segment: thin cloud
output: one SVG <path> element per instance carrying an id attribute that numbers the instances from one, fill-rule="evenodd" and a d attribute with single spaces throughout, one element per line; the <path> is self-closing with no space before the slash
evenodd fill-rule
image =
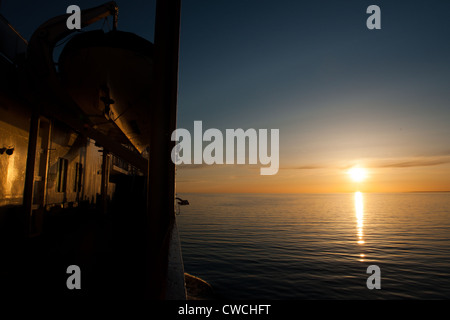
<path id="1" fill-rule="evenodd" d="M 413 157 L 408 158 L 386 159 L 375 159 L 377 160 L 362 159 L 357 162 L 367 168 L 403 168 L 420 167 L 435 166 L 447 164 L 450 164 L 450 155 L 443 156 L 435 156 Z M 280 170 L 306 170 L 329 169 L 336 169 L 345 170 L 350 168 L 354 166 L 354 161 L 352 161 L 353 164 L 345 166 L 336 167 L 336 166 L 317 164 L 313 164 L 300 166 L 280 167 Z"/>
<path id="2" fill-rule="evenodd" d="M 179 164 L 181 165 L 176 165 L 176 168 L 179 169 L 199 169 L 214 166 L 214 163 L 213 165 L 203 164 Z"/>
<path id="3" fill-rule="evenodd" d="M 375 168 L 406 168 L 415 167 L 434 166 L 446 164 L 450 163 L 450 157 L 449 156 L 445 157 L 431 157 L 415 158 L 411 160 L 393 160 L 389 161 L 389 160 L 382 161 L 378 163 L 369 164 L 368 167 Z"/>
<path id="4" fill-rule="evenodd" d="M 321 165 L 308 165 L 304 166 L 292 167 L 287 167 L 281 168 L 279 169 L 283 169 L 300 170 L 310 170 L 321 169 L 328 168 L 328 167 Z"/>

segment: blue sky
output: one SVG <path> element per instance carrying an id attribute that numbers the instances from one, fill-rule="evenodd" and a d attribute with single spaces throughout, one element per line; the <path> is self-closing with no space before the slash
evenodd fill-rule
<path id="1" fill-rule="evenodd" d="M 239 127 L 280 128 L 282 161 L 287 166 L 324 163 L 327 156 L 347 159 L 364 157 L 375 158 L 433 155 L 450 149 L 448 144 L 450 115 L 449 108 L 450 45 L 448 40 L 450 33 L 450 3 L 443 1 L 389 1 L 377 2 L 382 12 L 382 30 L 371 31 L 366 28 L 366 8 L 374 2 L 364 1 L 257 1 L 185 2 L 183 9 L 180 78 L 179 126 L 192 126 L 192 120 L 203 120 L 207 127 L 234 128 Z"/>

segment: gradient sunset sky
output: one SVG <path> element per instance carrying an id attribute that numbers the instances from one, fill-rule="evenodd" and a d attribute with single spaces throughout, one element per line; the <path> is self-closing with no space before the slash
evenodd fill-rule
<path id="1" fill-rule="evenodd" d="M 203 120 L 203 128 L 234 129 L 280 129 L 280 170 L 275 176 L 260 176 L 259 165 L 184 166 L 177 169 L 177 192 L 186 192 L 351 192 L 357 190 L 367 192 L 436 191 L 450 190 L 450 1 L 418 1 L 207 1 L 183 0 L 182 7 L 178 127 L 193 130 L 194 120 Z M 34 29 L 50 17 L 63 13 L 69 4 L 78 4 L 82 9 L 98 5 L 106 1 L 22 1 L 2 0 L 0 11 L 25 38 L 29 39 Z M 119 1 L 119 29 L 132 32 L 153 41 L 155 1 Z M 367 7 L 373 3 L 381 7 L 381 30 L 366 29 Z M 367 168 L 369 176 L 363 183 L 353 183 L 345 172 L 354 165 Z"/>

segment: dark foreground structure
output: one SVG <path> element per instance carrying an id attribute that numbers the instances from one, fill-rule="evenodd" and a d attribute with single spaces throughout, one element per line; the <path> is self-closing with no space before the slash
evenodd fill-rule
<path id="1" fill-rule="evenodd" d="M 113 2 L 81 12 L 82 27 L 112 15 L 115 27 L 111 32 L 91 31 L 75 35 L 67 41 L 57 63 L 53 61 L 53 48 L 75 32 L 66 28 L 67 15 L 56 17 L 39 26 L 28 43 L 17 33 L 4 17 L 0 17 L 0 238 L 0 294 L 33 298 L 49 296 L 144 297 L 152 299 L 185 299 L 184 275 L 175 219 L 175 167 L 171 160 L 171 133 L 176 127 L 180 1 L 157 1 L 154 44 L 136 35 L 117 30 L 118 8 Z M 81 269 L 81 289 L 69 289 L 66 282 L 71 275 L 66 269 L 74 264 Z"/>

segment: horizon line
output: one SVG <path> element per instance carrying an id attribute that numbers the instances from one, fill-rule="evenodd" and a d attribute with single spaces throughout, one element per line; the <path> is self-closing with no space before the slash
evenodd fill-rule
<path id="1" fill-rule="evenodd" d="M 450 191 L 394 191 L 378 192 L 374 192 L 364 191 L 354 190 L 356 191 L 338 192 L 197 192 L 193 191 L 187 192 L 177 192 L 175 193 L 196 194 L 336 194 L 353 193 L 357 192 L 368 193 L 450 193 Z"/>

